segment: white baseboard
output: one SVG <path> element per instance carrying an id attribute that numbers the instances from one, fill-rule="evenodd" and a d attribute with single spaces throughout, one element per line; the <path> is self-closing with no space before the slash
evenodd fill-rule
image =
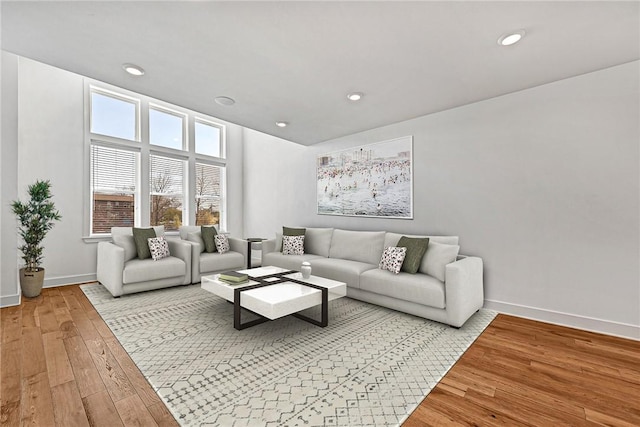
<path id="1" fill-rule="evenodd" d="M 485 300 L 485 308 L 494 310 L 502 313 L 530 319 L 584 330 L 631 339 L 640 341 L 640 325 L 635 325 L 582 316 L 534 307 L 493 300 Z"/>
<path id="2" fill-rule="evenodd" d="M 97 281 L 96 274 L 81 274 L 83 275 L 63 276 L 49 278 L 45 278 L 43 285 L 43 288 L 47 288 L 90 282 Z M 0 308 L 19 305 L 21 300 L 21 293 L 14 295 L 10 295 L 0 296 Z"/>
<path id="3" fill-rule="evenodd" d="M 55 287 L 60 286 L 82 283 L 91 282 L 98 280 L 95 273 L 93 274 L 86 274 L 67 276 L 61 276 L 57 277 L 45 278 L 43 288 Z"/>
<path id="4" fill-rule="evenodd" d="M 8 307 L 13 306 L 19 305 L 20 303 L 21 294 L 16 294 L 14 295 L 10 295 L 0 296 L 0 308 Z"/>

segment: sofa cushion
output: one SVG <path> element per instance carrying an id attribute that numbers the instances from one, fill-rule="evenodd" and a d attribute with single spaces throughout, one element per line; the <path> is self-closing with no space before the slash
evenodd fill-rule
<path id="1" fill-rule="evenodd" d="M 417 273 L 429 243 L 429 238 L 411 238 L 403 235 L 396 246 L 406 248 L 406 255 L 402 267 L 402 271 L 413 274 Z"/>
<path id="2" fill-rule="evenodd" d="M 386 232 L 382 231 L 378 232 L 354 231 L 335 229 L 333 232 L 329 254 L 330 258 L 333 258 L 357 261 L 377 266 L 380 260 L 383 250 L 384 241 Z"/>
<path id="3" fill-rule="evenodd" d="M 400 238 L 404 236 L 414 238 L 429 238 L 431 242 L 454 245 L 458 245 L 459 240 L 459 236 L 440 236 L 418 235 L 402 234 L 387 232 L 385 238 L 384 247 L 394 246 L 398 246 L 397 244 Z"/>
<path id="4" fill-rule="evenodd" d="M 155 238 L 149 238 L 148 243 L 152 259 L 155 261 L 168 257 L 170 254 L 169 247 L 165 237 L 164 236 L 160 236 Z"/>
<path id="5" fill-rule="evenodd" d="M 304 255 L 304 246 L 305 236 L 303 235 L 291 236 L 287 235 L 283 235 L 283 248 L 282 253 L 285 255 Z"/>
<path id="6" fill-rule="evenodd" d="M 182 240 L 187 240 L 187 239 L 189 233 L 198 232 L 198 234 L 201 230 L 201 226 L 197 225 L 195 226 L 180 226 L 179 229 L 179 235 Z M 217 225 L 216 228 L 217 230 Z"/>
<path id="7" fill-rule="evenodd" d="M 113 234 L 112 237 L 113 243 L 123 248 L 125 252 L 124 257 L 125 262 L 137 257 L 137 253 L 134 239 L 132 234 Z"/>
<path id="8" fill-rule="evenodd" d="M 359 283 L 360 275 L 364 272 L 371 269 L 377 269 L 377 264 L 370 264 L 357 261 L 343 259 L 319 257 L 309 261 L 312 267 L 312 275 L 315 275 L 339 281 L 344 282 L 349 286 L 359 288 Z"/>
<path id="9" fill-rule="evenodd" d="M 276 250 L 282 253 L 282 236 L 296 236 L 305 235 L 307 229 L 298 227 L 289 227 L 283 226 L 283 230 L 281 235 L 276 234 Z"/>
<path id="10" fill-rule="evenodd" d="M 123 283 L 126 284 L 149 281 L 167 278 L 185 276 L 187 267 L 184 261 L 176 257 L 170 256 L 154 262 L 151 258 L 142 260 L 135 258 L 125 263 L 123 274 Z"/>
<path id="11" fill-rule="evenodd" d="M 295 255 L 284 255 L 280 252 L 271 252 L 263 254 L 262 260 L 262 266 L 275 266 L 292 270 L 299 271 L 301 266 L 302 262 L 309 261 L 318 258 L 322 258 L 318 255 L 313 254 Z"/>
<path id="12" fill-rule="evenodd" d="M 412 274 L 401 272 L 397 275 L 385 270 L 375 269 L 361 273 L 359 288 L 363 290 L 398 299 L 408 301 L 441 309 L 445 308 L 445 292 L 444 283 L 426 274 Z"/>
<path id="13" fill-rule="evenodd" d="M 227 234 L 218 234 L 214 236 L 214 240 L 216 249 L 216 251 L 223 254 L 229 252 L 230 248 L 230 245 Z"/>
<path id="14" fill-rule="evenodd" d="M 151 258 L 151 254 L 148 243 L 148 239 L 157 237 L 154 228 L 140 228 L 134 227 L 132 231 L 137 253 L 139 259 L 144 259 Z"/>
<path id="15" fill-rule="evenodd" d="M 213 226 L 202 226 L 200 232 L 201 230 L 201 237 L 204 243 L 205 251 L 208 253 L 212 253 L 217 251 L 215 239 L 216 234 L 217 236 L 217 229 Z"/>
<path id="16" fill-rule="evenodd" d="M 201 233 L 202 232 L 199 231 L 195 232 L 189 232 L 187 235 L 186 240 L 191 242 L 198 243 L 200 248 L 200 253 L 202 253 L 205 251 L 205 247 L 204 242 L 202 239 Z"/>
<path id="17" fill-rule="evenodd" d="M 245 261 L 243 255 L 237 252 L 230 251 L 222 254 L 218 252 L 210 253 L 203 252 L 200 256 L 200 274 L 203 275 L 213 272 L 236 269 L 245 266 Z"/>
<path id="18" fill-rule="evenodd" d="M 403 265 L 406 255 L 407 251 L 407 247 L 389 247 L 384 250 L 379 264 L 379 268 L 383 270 L 392 271 L 395 275 L 399 273 Z"/>
<path id="19" fill-rule="evenodd" d="M 420 272 L 434 277 L 444 282 L 445 278 L 446 265 L 456 260 L 460 247 L 457 245 L 452 245 L 442 244 L 430 241 L 420 266 Z"/>
<path id="20" fill-rule="evenodd" d="M 304 248 L 305 253 L 309 253 L 323 256 L 324 257 L 328 257 L 330 248 L 333 231 L 333 228 L 306 228 Z"/>

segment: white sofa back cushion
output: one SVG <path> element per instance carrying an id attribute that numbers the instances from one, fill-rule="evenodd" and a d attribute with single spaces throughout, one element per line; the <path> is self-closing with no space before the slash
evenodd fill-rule
<path id="1" fill-rule="evenodd" d="M 329 257 L 329 254 L 333 232 L 333 228 L 307 228 L 305 233 L 304 248 L 305 253 L 308 253 L 318 255 L 325 257 Z"/>
<path id="2" fill-rule="evenodd" d="M 455 261 L 458 255 L 460 247 L 457 245 L 441 244 L 430 240 L 425 254 L 420 265 L 419 272 L 429 275 L 438 279 L 443 282 L 445 281 L 445 277 L 446 265 Z"/>
<path id="3" fill-rule="evenodd" d="M 380 261 L 383 250 L 385 235 L 384 231 L 377 232 L 355 231 L 336 229 L 333 232 L 329 254 L 330 258 L 338 258 L 362 262 L 375 265 L 377 266 Z"/>
<path id="4" fill-rule="evenodd" d="M 179 228 L 179 234 L 181 239 L 184 240 L 188 240 L 188 234 L 196 232 L 200 233 L 201 231 L 201 226 L 182 226 L 180 227 Z M 219 230 L 218 225 L 214 225 L 215 228 L 218 233 Z"/>
<path id="5" fill-rule="evenodd" d="M 134 239 L 132 234 L 113 234 L 112 239 L 114 244 L 124 249 L 124 260 L 125 262 L 137 257 L 137 252 Z"/>
<path id="6" fill-rule="evenodd" d="M 197 232 L 189 232 L 185 240 L 201 244 L 200 245 L 200 253 L 203 253 L 205 250 L 205 245 L 200 231 L 195 231 Z"/>
<path id="7" fill-rule="evenodd" d="M 112 227 L 111 230 L 112 240 L 114 244 L 121 247 L 125 250 L 124 259 L 125 262 L 137 257 L 137 251 L 133 235 L 132 227 Z M 164 226 L 153 226 L 157 237 L 164 236 Z"/>
<path id="8" fill-rule="evenodd" d="M 414 238 L 430 238 L 430 243 L 432 242 L 450 245 L 459 245 L 459 236 L 438 236 L 418 235 L 402 234 L 387 232 L 385 238 L 384 248 L 391 247 L 395 247 L 402 236 Z"/>

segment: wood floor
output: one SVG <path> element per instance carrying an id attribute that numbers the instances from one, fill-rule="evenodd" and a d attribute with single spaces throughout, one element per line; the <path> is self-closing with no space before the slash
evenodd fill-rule
<path id="1" fill-rule="evenodd" d="M 518 425 L 551 426 L 572 425 L 640 426 L 640 342 L 585 332 L 503 315 L 499 315 L 404 424 L 405 427 L 459 425 L 467 426 Z M 32 299 L 23 298 L 20 306 L 1 309 L 0 393 L 1 403 L 0 420 L 3 426 L 176 426 L 176 422 L 77 285 L 45 289 L 40 297 Z"/>

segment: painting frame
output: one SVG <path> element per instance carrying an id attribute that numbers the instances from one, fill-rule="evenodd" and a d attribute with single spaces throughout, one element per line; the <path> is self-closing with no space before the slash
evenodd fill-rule
<path id="1" fill-rule="evenodd" d="M 402 219 L 413 219 L 413 136 L 410 135 L 389 140 L 342 149 L 318 155 L 316 161 L 316 198 L 318 215 L 328 215 L 371 218 Z"/>

